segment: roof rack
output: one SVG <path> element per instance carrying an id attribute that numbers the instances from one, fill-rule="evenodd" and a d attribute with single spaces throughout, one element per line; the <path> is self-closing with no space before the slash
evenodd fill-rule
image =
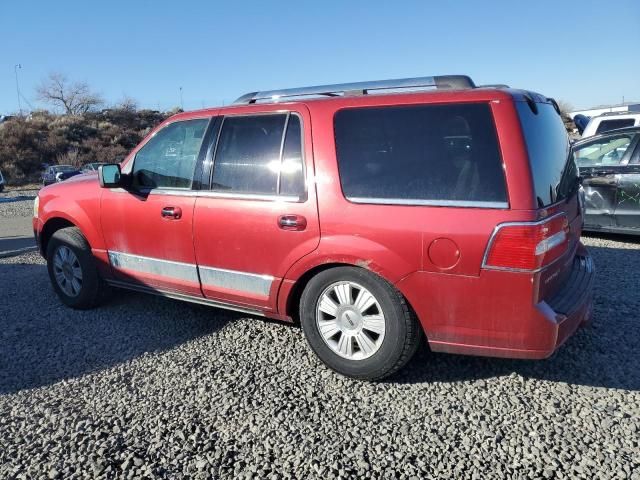
<path id="1" fill-rule="evenodd" d="M 442 76 L 422 77 L 349 83 L 306 87 L 256 92 L 251 92 L 239 97 L 233 105 L 252 104 L 262 100 L 277 101 L 284 98 L 307 96 L 327 96 L 364 95 L 375 90 L 388 90 L 433 87 L 437 89 L 468 89 L 475 88 L 475 84 L 469 76 L 463 75 L 448 75 Z"/>
<path id="2" fill-rule="evenodd" d="M 626 110 L 622 111 L 614 111 L 604 112 L 598 115 L 593 116 L 607 116 L 628 115 L 637 115 L 638 112 L 630 110 Z"/>

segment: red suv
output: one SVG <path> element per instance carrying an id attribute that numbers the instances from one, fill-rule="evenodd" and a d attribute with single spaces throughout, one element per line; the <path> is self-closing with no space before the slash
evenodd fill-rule
<path id="1" fill-rule="evenodd" d="M 498 86 L 477 88 L 467 76 L 441 76 L 249 93 L 230 106 L 177 114 L 160 125 L 122 162 L 41 190 L 35 207 L 34 230 L 54 287 L 63 302 L 73 308 L 93 308 L 112 285 L 301 324 L 311 348 L 330 368 L 354 378 L 379 379 L 396 371 L 410 359 L 424 334 L 432 351 L 504 357 L 539 359 L 550 356 L 591 314 L 593 270 L 591 258 L 579 240 L 583 221 L 578 172 L 569 152 L 569 142 L 555 101 L 535 93 Z"/>

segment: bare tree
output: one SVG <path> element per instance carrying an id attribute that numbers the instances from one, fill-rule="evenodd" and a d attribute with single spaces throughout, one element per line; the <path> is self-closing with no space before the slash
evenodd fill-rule
<path id="1" fill-rule="evenodd" d="M 574 122 L 569 114 L 574 108 L 569 102 L 562 100 L 558 100 L 557 102 L 561 117 L 568 134 L 572 138 L 576 136 L 577 128 Z"/>
<path id="2" fill-rule="evenodd" d="M 117 104 L 117 108 L 119 108 L 128 112 L 130 112 L 135 113 L 138 109 L 138 104 L 136 100 L 131 97 L 124 95 L 120 102 Z"/>
<path id="3" fill-rule="evenodd" d="M 104 103 L 102 97 L 98 94 L 91 91 L 89 85 L 85 82 L 71 82 L 64 74 L 58 73 L 51 73 L 41 84 L 36 91 L 38 99 L 63 110 L 66 114 L 73 115 L 80 115 L 88 112 L 94 110 Z"/>
<path id="4" fill-rule="evenodd" d="M 562 100 L 557 100 L 557 103 L 561 113 L 564 116 L 568 116 L 569 112 L 573 111 L 573 107 L 569 102 Z"/>

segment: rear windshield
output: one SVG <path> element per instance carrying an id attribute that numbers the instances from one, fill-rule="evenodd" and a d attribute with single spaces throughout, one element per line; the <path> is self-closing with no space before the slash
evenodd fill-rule
<path id="1" fill-rule="evenodd" d="M 538 207 L 544 207 L 554 203 L 566 197 L 571 190 L 572 181 L 577 175 L 577 169 L 572 165 L 567 169 L 569 159 L 570 145 L 567 133 L 560 116 L 551 104 L 543 103 L 536 103 L 534 109 L 526 102 L 515 102 L 523 130 L 529 158 Z"/>
<path id="2" fill-rule="evenodd" d="M 419 204 L 442 203 L 454 205 L 505 208 L 507 200 L 504 176 L 495 128 L 489 104 L 470 104 L 428 105 L 344 109 L 335 114 L 335 137 L 341 184 L 345 196 L 350 200 L 363 203 Z"/>
<path id="3" fill-rule="evenodd" d="M 632 117 L 631 119 L 619 119 L 605 120 L 601 121 L 597 128 L 595 133 L 597 134 L 621 128 L 633 126 L 635 121 Z"/>

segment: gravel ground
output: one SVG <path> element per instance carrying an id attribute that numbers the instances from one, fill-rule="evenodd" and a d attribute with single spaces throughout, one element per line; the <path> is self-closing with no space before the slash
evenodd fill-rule
<path id="1" fill-rule="evenodd" d="M 4 217 L 31 217 L 33 213 L 33 201 L 39 189 L 30 188 L 6 190 L 0 193 L 0 219 Z"/>
<path id="2" fill-rule="evenodd" d="M 640 245 L 622 237 L 586 238 L 598 268 L 594 324 L 578 333 L 551 359 L 535 362 L 488 359 L 428 353 L 426 347 L 397 375 L 378 385 L 343 378 L 321 366 L 308 349 L 299 328 L 135 293 L 118 292 L 113 302 L 99 309 L 83 312 L 68 310 L 53 296 L 42 260 L 33 253 L 0 261 L 0 478 L 583 478 L 640 478 L 640 330 L 638 325 L 640 265 Z"/>

